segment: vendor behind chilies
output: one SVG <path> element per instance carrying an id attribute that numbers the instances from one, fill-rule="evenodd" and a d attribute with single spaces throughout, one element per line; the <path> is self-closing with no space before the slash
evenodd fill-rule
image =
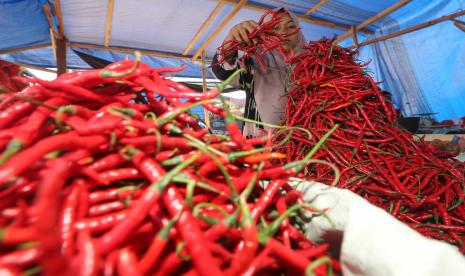
<path id="1" fill-rule="evenodd" d="M 215 55 L 212 64 L 212 69 L 217 78 L 221 80 L 225 80 L 238 69 L 241 67 L 247 70 L 231 83 L 233 87 L 246 91 L 246 99 L 244 117 L 257 121 L 272 124 L 280 124 L 284 121 L 285 105 L 286 99 L 285 94 L 290 74 L 291 74 L 290 65 L 286 63 L 281 54 L 277 50 L 273 50 L 266 53 L 263 57 L 266 65 L 265 69 L 253 58 L 246 58 L 244 66 L 240 61 L 237 51 L 225 55 L 226 59 L 221 63 L 217 62 L 222 59 L 217 52 Z M 300 28 L 298 20 L 295 15 L 283 8 L 277 8 L 275 13 L 271 13 L 264 20 L 265 23 L 272 19 L 272 14 L 280 15 L 281 20 L 275 27 L 274 31 L 279 34 L 287 35 L 288 40 L 283 42 L 284 49 L 293 50 L 296 55 L 302 51 L 301 46 L 305 45 L 306 41 L 301 31 L 296 32 L 296 29 Z M 248 38 L 248 33 L 252 32 L 259 24 L 252 20 L 247 20 L 236 25 L 230 29 L 224 43 L 233 40 L 242 43 L 252 44 L 255 43 Z M 267 128 L 257 124 L 246 122 L 243 127 L 243 136 L 250 137 L 262 136 Z"/>

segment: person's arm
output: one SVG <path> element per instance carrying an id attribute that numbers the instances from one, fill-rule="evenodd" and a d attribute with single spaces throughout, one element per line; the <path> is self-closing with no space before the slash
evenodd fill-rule
<path id="1" fill-rule="evenodd" d="M 217 51 L 213 57 L 212 64 L 212 70 L 215 76 L 219 79 L 224 81 L 225 80 L 230 76 L 238 69 L 237 62 L 237 51 L 236 53 L 233 60 L 231 61 L 225 61 L 221 63 L 217 62 L 222 58 Z"/>
<path id="2" fill-rule="evenodd" d="M 225 44 L 231 41 L 235 41 L 239 43 L 251 45 L 255 42 L 249 39 L 248 34 L 252 32 L 259 26 L 258 23 L 252 20 L 248 20 L 240 23 L 231 28 L 222 45 L 227 45 Z M 232 64 L 237 58 L 237 50 L 229 53 L 225 53 L 225 62 Z"/>
<path id="3" fill-rule="evenodd" d="M 238 58 L 238 54 L 236 50 L 231 52 L 223 52 L 225 55 L 225 57 L 221 57 L 218 52 L 215 55 L 212 62 L 212 70 L 214 74 L 218 79 L 223 80 L 227 79 L 232 73 L 238 69 L 239 65 Z M 257 26 L 258 28 L 258 23 L 252 20 L 248 20 L 240 23 L 231 28 L 222 44 L 225 45 L 226 43 L 232 41 L 236 41 L 240 43 L 252 44 L 253 43 L 248 37 L 248 33 L 252 32 Z M 224 60 L 219 63 L 218 60 Z"/>

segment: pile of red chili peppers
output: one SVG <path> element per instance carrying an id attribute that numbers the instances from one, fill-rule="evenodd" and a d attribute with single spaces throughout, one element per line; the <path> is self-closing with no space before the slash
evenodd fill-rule
<path id="1" fill-rule="evenodd" d="M 294 69 L 287 100 L 286 125 L 290 127 L 301 127 L 309 130 L 313 135 L 313 139 L 308 139 L 297 132 L 292 133 L 291 141 L 279 149 L 288 156 L 286 162 L 300 159 L 312 146 L 321 137 L 335 124 L 340 125 L 313 158 L 333 163 L 340 169 L 340 180 L 337 186 L 348 189 L 362 196 L 372 203 L 388 211 L 394 216 L 427 237 L 446 241 L 459 247 L 465 253 L 465 207 L 464 200 L 465 178 L 465 165 L 445 153 L 438 151 L 423 141 L 416 141 L 410 133 L 396 125 L 396 113 L 391 102 L 382 93 L 373 80 L 363 69 L 364 65 L 356 62 L 356 52 L 334 45 L 331 40 L 324 39 L 309 44 L 303 53 L 295 57 L 291 62 Z M 332 171 L 326 165 L 314 164 L 306 168 L 306 177 L 326 183 L 335 177 Z M 282 134 L 277 136 L 276 141 L 280 140 Z"/>
<path id="2" fill-rule="evenodd" d="M 155 68 L 133 61 L 121 61 L 100 70 L 80 71 L 62 75 L 55 80 L 21 79 L 32 84 L 20 92 L 0 95 L 0 272 L 10 275 L 133 275 L 254 275 L 258 274 L 323 275 L 340 272 L 339 262 L 327 254 L 328 244 L 314 245 L 301 231 L 302 220 L 320 212 L 309 207 L 301 198 L 301 193 L 288 185 L 288 178 L 295 175 L 306 161 L 294 162 L 285 166 L 272 165 L 270 161 L 286 157 L 281 153 L 272 152 L 268 146 L 272 142 L 268 137 L 244 139 L 227 109 L 218 108 L 213 99 L 222 87 L 199 93 L 171 80 L 169 74 L 180 69 L 172 68 Z M 209 134 L 188 111 L 198 105 L 226 118 L 230 138 Z"/>
<path id="3" fill-rule="evenodd" d="M 288 51 L 282 47 L 281 48 L 283 41 L 288 40 L 287 36 L 290 36 L 300 31 L 299 27 L 293 32 L 286 35 L 280 34 L 274 31 L 274 27 L 280 22 L 286 13 L 279 10 L 267 10 L 258 21 L 259 28 L 258 26 L 253 32 L 248 33 L 249 39 L 255 43 L 252 44 L 240 43 L 234 40 L 224 42 L 218 49 L 221 58 L 217 62 L 222 63 L 230 54 L 239 51 L 243 51 L 242 62 L 245 65 L 245 58 L 253 56 L 265 70 L 266 64 L 262 57 L 263 55 L 272 50 L 277 50 L 287 62 L 293 57 L 293 52 Z"/>

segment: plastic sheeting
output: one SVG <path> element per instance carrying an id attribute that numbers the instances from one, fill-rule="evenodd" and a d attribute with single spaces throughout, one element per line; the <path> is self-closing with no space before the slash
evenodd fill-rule
<path id="1" fill-rule="evenodd" d="M 463 74 L 465 67 L 465 34 L 449 21 L 418 31 L 362 48 L 360 58 L 364 60 L 373 60 L 369 67 L 373 71 L 375 79 L 383 82 L 381 86 L 393 94 L 395 103 L 406 116 L 437 112 L 436 119 L 440 120 L 460 117 L 465 115 L 464 97 L 465 81 Z M 177 54 L 181 54 L 219 2 L 211 0 L 160 0 L 155 2 L 148 0 L 131 1 L 121 0 L 115 2 L 109 46 L 145 49 Z M 45 0 L 0 0 L 0 51 L 50 42 L 48 24 L 42 10 Z M 70 42 L 103 45 L 107 12 L 107 1 L 75 0 L 61 0 L 65 34 Z M 415 0 L 367 28 L 375 34 L 369 37 L 359 32 L 359 42 L 368 39 L 401 30 L 465 8 L 465 0 Z M 330 0 L 310 16 L 347 25 L 357 25 L 399 1 L 397 0 Z M 0 56 L 6 60 L 42 66 L 54 66 L 55 61 L 49 48 Z M 207 57 L 211 57 L 232 26 L 244 20 L 257 20 L 263 12 L 244 7 L 236 15 L 211 42 L 206 49 Z M 283 6 L 299 14 L 303 14 L 320 0 L 251 0 L 247 3 L 268 8 Z M 187 60 L 152 57 L 144 57 L 144 61 L 153 66 L 173 66 L 186 65 L 190 68 L 178 76 L 201 77 L 200 65 Z M 225 4 L 198 39 L 188 54 L 193 55 L 204 43 L 233 9 L 232 4 Z M 305 22 L 300 22 L 305 35 L 310 41 L 342 34 L 344 30 L 325 27 Z M 124 58 L 126 54 L 97 50 L 86 49 L 85 52 L 101 58 L 115 60 Z M 72 53 L 68 53 L 68 65 L 72 68 L 89 68 L 86 64 Z M 349 38 L 341 44 L 351 45 L 353 41 Z"/>
<path id="2" fill-rule="evenodd" d="M 433 26 L 361 48 L 361 59 L 373 61 L 370 67 L 374 72 L 375 79 L 382 82 L 381 87 L 393 94 L 393 100 L 405 116 L 420 116 L 424 114 L 434 113 L 434 118 L 439 121 L 465 116 L 465 33 L 456 27 L 452 21 L 446 21 Z M 465 9 L 465 0 L 440 1 L 416 0 L 395 12 L 388 17 L 379 21 L 381 28 L 369 39 L 398 31 L 456 12 L 461 9 Z"/>
<path id="3" fill-rule="evenodd" d="M 13 49 L 35 45 L 50 43 L 50 37 L 49 28 L 42 7 L 46 0 L 37 1 L 19 0 L 7 0 L 5 1 L 0 1 L 0 50 L 6 50 Z"/>

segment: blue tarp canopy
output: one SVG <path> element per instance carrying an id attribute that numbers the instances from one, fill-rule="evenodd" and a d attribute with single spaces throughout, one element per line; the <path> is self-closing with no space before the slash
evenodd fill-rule
<path id="1" fill-rule="evenodd" d="M 200 61 L 190 59 L 205 47 L 206 57 L 211 58 L 231 27 L 244 20 L 258 20 L 265 9 L 283 6 L 300 15 L 301 25 L 307 40 L 318 40 L 323 37 L 331 38 L 346 33 L 350 26 L 357 26 L 399 2 L 406 2 L 406 4 L 357 32 L 359 43 L 412 27 L 419 24 L 461 11 L 465 8 L 465 0 L 414 0 L 410 1 L 388 0 L 371 1 L 367 0 L 278 0 L 235 1 L 197 0 L 151 0 L 128 1 L 61 0 L 51 20 L 55 29 L 59 22 L 58 17 L 61 10 L 64 34 L 68 41 L 67 64 L 69 68 L 85 69 L 90 67 L 70 49 L 75 49 L 102 59 L 113 61 L 125 58 L 128 54 L 121 51 L 135 49 L 146 50 L 143 61 L 153 66 L 189 66 L 178 76 L 201 77 Z M 377 81 L 383 81 L 382 87 L 393 94 L 394 102 L 407 117 L 417 114 L 436 113 L 435 118 L 441 120 L 465 116 L 465 32 L 455 25 L 453 21 L 447 20 L 429 27 L 365 46 L 360 48 L 360 59 L 372 62 L 368 67 Z M 0 58 L 19 63 L 45 67 L 57 67 L 51 46 L 50 27 L 44 8 L 55 1 L 37 0 L 0 0 Z M 240 4 L 244 4 L 218 33 L 218 28 Z M 353 44 L 352 35 L 340 43 L 346 47 Z M 305 15 L 310 9 L 321 2 L 325 3 L 309 15 Z M 107 38 L 108 48 L 103 47 Z M 463 21 L 464 16 L 455 18 Z M 106 19 L 112 14 L 111 20 Z"/>

